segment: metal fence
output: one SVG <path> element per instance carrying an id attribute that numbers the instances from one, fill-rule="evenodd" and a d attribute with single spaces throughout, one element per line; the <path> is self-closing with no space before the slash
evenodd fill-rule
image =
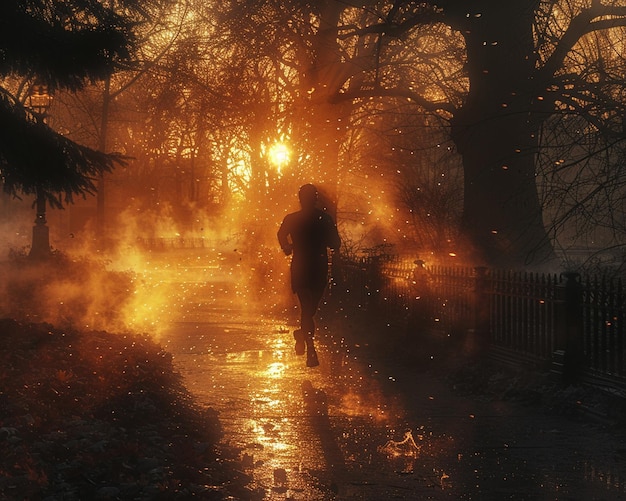
<path id="1" fill-rule="evenodd" d="M 586 370 L 595 377 L 626 378 L 624 335 L 624 324 L 625 302 L 622 281 L 595 277 L 591 278 L 587 277 L 581 285 L 581 295 L 580 299 L 581 307 L 580 314 L 582 322 L 582 350 L 585 354 Z"/>
<path id="2" fill-rule="evenodd" d="M 213 248 L 216 242 L 212 239 L 201 237 L 180 237 L 138 237 L 136 240 L 137 244 L 140 248 L 152 250 L 191 249 Z"/>
<path id="3" fill-rule="evenodd" d="M 561 284 L 559 278 L 553 275 L 530 273 L 509 272 L 494 270 L 487 274 L 484 293 L 489 296 L 489 307 L 490 321 L 489 325 L 490 341 L 496 346 L 506 348 L 516 353 L 543 361 L 550 361 L 558 348 L 556 324 L 560 301 L 558 291 Z"/>
<path id="4" fill-rule="evenodd" d="M 554 274 L 531 273 L 448 266 L 424 266 L 422 262 L 404 259 L 369 257 L 356 262 L 342 263 L 334 268 L 338 288 L 350 293 L 352 301 L 378 315 L 403 324 L 417 336 L 422 329 L 459 337 L 468 333 L 487 344 L 492 355 L 512 361 L 547 365 L 560 372 L 569 380 L 589 378 L 626 388 L 626 353 L 624 339 L 624 322 L 625 300 L 621 280 L 581 277 L 574 273 Z"/>

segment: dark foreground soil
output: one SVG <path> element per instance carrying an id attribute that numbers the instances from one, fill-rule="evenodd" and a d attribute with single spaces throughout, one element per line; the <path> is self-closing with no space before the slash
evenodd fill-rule
<path id="1" fill-rule="evenodd" d="M 151 499 L 258 499 L 257 495 L 245 486 L 249 480 L 244 474 L 236 471 L 231 460 L 238 452 L 219 449 L 220 429 L 218 417 L 213 410 L 196 406 L 173 369 L 170 355 L 149 340 L 130 335 L 56 329 L 49 324 L 24 324 L 4 318 L 0 323 L 0 499 L 19 500 Z"/>

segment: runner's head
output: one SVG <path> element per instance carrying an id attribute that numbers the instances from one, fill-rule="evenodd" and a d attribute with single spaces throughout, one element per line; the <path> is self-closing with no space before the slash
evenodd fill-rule
<path id="1" fill-rule="evenodd" d="M 300 188 L 298 196 L 302 207 L 305 208 L 313 208 L 317 202 L 318 196 L 318 192 L 316 188 L 313 184 L 305 184 Z"/>

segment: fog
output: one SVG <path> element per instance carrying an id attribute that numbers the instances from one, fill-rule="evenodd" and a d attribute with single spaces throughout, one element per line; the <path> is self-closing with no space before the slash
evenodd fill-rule
<path id="1" fill-rule="evenodd" d="M 427 248 L 417 237 L 416 221 L 411 214 L 416 209 L 402 203 L 397 188 L 401 183 L 401 172 L 394 166 L 380 166 L 377 178 L 368 175 L 355 163 L 339 185 L 329 184 L 315 174 L 296 175 L 296 164 L 282 166 L 283 175 L 258 193 L 250 187 L 238 193 L 234 183 L 231 197 L 216 204 L 202 198 L 192 202 L 184 197 L 177 202 L 161 189 L 162 197 L 148 185 L 136 184 L 125 167 L 107 177 L 104 226 L 100 229 L 96 214 L 96 197 L 89 195 L 59 209 L 49 207 L 46 213 L 53 259 L 40 262 L 28 258 L 35 212 L 31 200 L 4 199 L 7 217 L 0 228 L 5 236 L 0 250 L 5 271 L 0 287 L 3 295 L 0 314 L 30 321 L 41 321 L 84 329 L 145 332 L 158 339 L 171 321 L 193 300 L 194 289 L 223 281 L 237 284 L 237 299 L 261 312 L 278 315 L 286 325 L 296 317 L 296 302 L 289 286 L 289 260 L 279 248 L 276 233 L 283 217 L 299 208 L 297 193 L 300 184 L 313 181 L 320 191 L 319 206 L 335 216 L 342 239 L 342 254 L 350 260 L 374 254 L 399 254 L 411 262 L 418 258 L 435 265 L 441 258 L 433 247 Z M 190 284 L 180 291 L 180 283 Z"/>

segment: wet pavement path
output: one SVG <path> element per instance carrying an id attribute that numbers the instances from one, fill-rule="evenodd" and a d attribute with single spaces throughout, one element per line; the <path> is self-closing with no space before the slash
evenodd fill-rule
<path id="1" fill-rule="evenodd" d="M 385 373 L 384 365 L 356 345 L 349 345 L 340 332 L 322 332 L 317 341 L 321 367 L 307 369 L 304 357 L 297 357 L 293 349 L 292 326 L 281 324 L 286 320 L 259 315 L 232 277 L 215 278 L 215 270 L 190 270 L 186 280 L 175 285 L 184 291 L 185 302 L 162 340 L 197 400 L 219 411 L 226 443 L 241 449 L 241 466 L 253 479 L 252 486 L 266 491 L 266 499 L 321 500 L 382 500 L 393 499 L 426 500 L 611 500 L 626 499 L 626 441 L 597 424 L 544 415 L 535 410 L 506 403 L 477 401 L 457 396 L 435 376 L 399 370 L 395 373 Z"/>

